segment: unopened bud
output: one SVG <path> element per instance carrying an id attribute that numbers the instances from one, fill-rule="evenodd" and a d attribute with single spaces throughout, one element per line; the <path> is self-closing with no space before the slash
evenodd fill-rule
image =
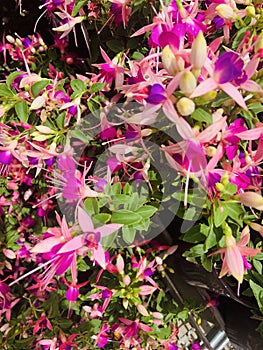
<path id="1" fill-rule="evenodd" d="M 189 71 L 185 71 L 187 72 L 184 72 L 180 79 L 180 81 L 179 85 L 182 92 L 187 96 L 191 95 L 191 94 L 194 90 L 197 84 L 195 76 Z"/>
<path id="2" fill-rule="evenodd" d="M 224 4 L 221 4 L 217 6 L 216 9 L 217 14 L 222 18 L 227 20 L 231 20 L 233 18 L 234 14 L 234 12 L 232 8 L 228 5 Z"/>
<path id="3" fill-rule="evenodd" d="M 21 40 L 18 38 L 17 37 L 15 41 L 18 46 L 23 46 Z"/>
<path id="4" fill-rule="evenodd" d="M 205 94 L 199 97 L 203 100 L 206 101 L 211 101 L 215 99 L 217 95 L 217 92 L 213 90 L 213 91 L 208 92 Z"/>
<path id="5" fill-rule="evenodd" d="M 14 44 L 15 43 L 15 39 L 10 35 L 8 35 L 7 34 L 6 39 L 9 43 Z"/>
<path id="6" fill-rule="evenodd" d="M 251 17 L 255 17 L 256 14 L 255 7 L 252 5 L 248 6 L 246 8 L 246 15 Z"/>
<path id="7" fill-rule="evenodd" d="M 162 53 L 162 59 L 163 65 L 167 72 L 172 75 L 176 75 L 178 71 L 180 71 L 184 69 L 184 61 L 180 56 L 176 57 L 170 48 L 168 44 L 163 50 Z"/>
<path id="8" fill-rule="evenodd" d="M 215 154 L 217 149 L 213 146 L 208 146 L 206 150 L 206 155 L 210 157 L 213 157 Z"/>
<path id="9" fill-rule="evenodd" d="M 195 103 L 190 99 L 186 97 L 183 97 L 178 101 L 176 105 L 179 113 L 183 116 L 188 116 L 192 114 L 195 110 Z"/>
<path id="10" fill-rule="evenodd" d="M 126 274 L 123 278 L 123 282 L 127 287 L 131 282 L 131 280 L 129 276 L 127 275 Z"/>
<path id="11" fill-rule="evenodd" d="M 205 62 L 207 55 L 207 46 L 206 41 L 203 35 L 203 32 L 200 30 L 192 45 L 191 53 L 190 58 L 190 62 L 193 68 L 198 70 L 202 68 Z"/>

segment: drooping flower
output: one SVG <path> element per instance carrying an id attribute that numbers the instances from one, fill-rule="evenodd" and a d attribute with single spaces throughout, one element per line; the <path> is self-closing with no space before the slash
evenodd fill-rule
<path id="1" fill-rule="evenodd" d="M 238 281 L 239 285 L 243 282 L 243 278 L 245 271 L 247 268 L 246 259 L 244 264 L 244 259 L 248 256 L 252 257 L 258 254 L 262 250 L 259 248 L 252 248 L 245 246 L 249 243 L 250 239 L 249 227 L 247 226 L 242 230 L 241 237 L 238 243 L 236 240 L 227 226 L 226 231 L 226 238 L 225 247 L 214 252 L 209 256 L 216 254 L 221 254 L 223 262 L 219 278 L 221 278 L 226 275 L 230 274 Z M 239 286 L 238 288 L 238 295 L 239 293 Z"/>

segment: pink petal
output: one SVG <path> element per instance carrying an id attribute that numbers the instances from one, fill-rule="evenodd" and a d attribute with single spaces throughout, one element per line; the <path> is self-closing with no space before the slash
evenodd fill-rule
<path id="1" fill-rule="evenodd" d="M 243 89 L 250 92 L 257 92 L 262 93 L 263 91 L 262 87 L 258 84 L 255 82 L 251 80 L 248 80 L 242 84 L 241 87 Z"/>
<path id="2" fill-rule="evenodd" d="M 55 237 L 50 237 L 46 239 L 45 239 L 41 242 L 37 244 L 31 250 L 32 253 L 43 253 L 50 252 L 52 248 L 56 245 L 61 243 L 61 238 Z"/>
<path id="3" fill-rule="evenodd" d="M 175 124 L 179 122 L 179 117 L 171 100 L 169 99 L 167 99 L 163 105 L 163 111 L 166 117 Z"/>
<path id="4" fill-rule="evenodd" d="M 93 232 L 94 230 L 94 226 L 90 217 L 85 210 L 80 207 L 78 209 L 78 221 L 81 228 L 83 232 Z"/>
<path id="5" fill-rule="evenodd" d="M 84 240 L 85 234 L 81 234 L 81 235 L 75 237 L 70 240 L 64 244 L 60 250 L 56 253 L 59 254 L 66 253 L 74 251 L 81 248 L 85 245 L 85 241 Z"/>
<path id="6" fill-rule="evenodd" d="M 145 332 L 151 332 L 152 330 L 152 328 L 142 323 L 139 323 L 139 328 L 143 330 Z"/>
<path id="7" fill-rule="evenodd" d="M 249 79 L 253 76 L 257 69 L 258 65 L 260 61 L 260 58 L 259 57 L 255 55 L 254 58 L 249 61 L 246 66 L 245 69 L 246 75 L 247 73 L 248 79 Z"/>
<path id="8" fill-rule="evenodd" d="M 140 288 L 139 296 L 140 295 L 148 295 L 153 293 L 157 288 L 152 286 L 146 285 L 142 285 Z"/>
<path id="9" fill-rule="evenodd" d="M 235 246 L 233 247 L 227 248 L 225 252 L 225 258 L 229 271 L 233 276 L 235 278 L 236 278 L 239 283 L 242 283 L 243 279 L 244 271 L 244 264 L 241 253 L 240 254 L 239 247 Z"/>
<path id="10" fill-rule="evenodd" d="M 93 258 L 96 262 L 99 265 L 104 269 L 106 269 L 106 263 L 105 252 L 102 246 L 100 245 L 99 244 L 97 249 L 94 248 L 92 251 L 92 254 Z"/>
<path id="11" fill-rule="evenodd" d="M 198 139 L 201 143 L 208 142 L 209 142 L 218 135 L 219 131 L 221 131 L 226 125 L 227 127 L 226 121 L 227 117 L 222 117 L 224 118 L 221 118 L 208 127 L 198 135 Z"/>
<path id="12" fill-rule="evenodd" d="M 216 89 L 217 88 L 217 84 L 212 78 L 208 78 L 199 84 L 195 89 L 191 95 L 190 98 L 198 97 L 207 93 L 211 91 Z"/>
<path id="13" fill-rule="evenodd" d="M 259 127 L 252 129 L 238 133 L 235 135 L 244 140 L 255 140 L 259 138 L 263 133 L 263 127 Z"/>
<path id="14" fill-rule="evenodd" d="M 101 237 L 105 237 L 116 231 L 122 227 L 124 225 L 120 224 L 109 224 L 102 226 L 95 229 L 93 230 L 100 233 L 101 235 Z"/>
<path id="15" fill-rule="evenodd" d="M 195 135 L 193 130 L 186 120 L 185 119 L 180 117 L 179 120 L 179 121 L 176 125 L 177 130 L 181 137 L 186 140 L 193 138 L 195 138 Z"/>
<path id="16" fill-rule="evenodd" d="M 255 208 L 259 210 L 263 210 L 263 197 L 259 194 L 251 191 L 247 191 L 238 195 L 237 198 L 242 204 L 246 206 Z"/>
<path id="17" fill-rule="evenodd" d="M 257 254 L 261 252 L 261 248 L 257 248 L 243 247 L 239 247 L 239 250 L 242 256 L 250 256 L 252 257 L 257 255 Z"/>
<path id="18" fill-rule="evenodd" d="M 243 98 L 243 97 L 239 91 L 235 86 L 230 83 L 226 82 L 228 83 L 221 84 L 220 87 L 223 91 L 227 94 L 238 104 L 244 109 L 247 110 L 247 107 Z"/>

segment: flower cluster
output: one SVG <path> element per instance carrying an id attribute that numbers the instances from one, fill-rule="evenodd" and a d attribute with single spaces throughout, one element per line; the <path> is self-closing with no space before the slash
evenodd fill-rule
<path id="1" fill-rule="evenodd" d="M 0 306 L 2 349 L 132 349 L 178 349 L 178 321 L 186 316 L 169 294 L 165 293 L 162 279 L 167 271 L 176 271 L 176 266 L 167 267 L 163 260 L 176 251 L 177 246 L 160 245 L 155 237 L 175 219 L 177 228 L 171 234 L 174 241 L 191 243 L 182 255 L 189 261 L 200 264 L 208 271 L 219 270 L 219 278 L 237 282 L 237 294 L 254 296 L 262 313 L 262 222 L 263 198 L 262 194 L 263 128 L 262 112 L 263 92 L 263 36 L 262 27 L 263 9 L 260 1 L 196 0 L 144 1 L 136 0 L 83 1 L 79 0 L 37 1 L 33 34 L 23 37 L 13 32 L 3 33 L 0 51 L 2 61 L 0 91 Z M 23 10 L 23 2 L 17 1 L 19 17 L 28 15 Z M 201 348 L 198 343 L 193 343 L 192 349 Z"/>

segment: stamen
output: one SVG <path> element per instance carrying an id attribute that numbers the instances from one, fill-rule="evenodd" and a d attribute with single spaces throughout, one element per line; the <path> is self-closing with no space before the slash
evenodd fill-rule
<path id="1" fill-rule="evenodd" d="M 57 256 L 52 259 L 42 264 L 36 268 L 19 277 L 19 278 L 10 283 L 9 286 L 11 286 L 15 284 L 21 280 L 29 276 L 35 272 L 46 266 L 58 258 Z"/>

